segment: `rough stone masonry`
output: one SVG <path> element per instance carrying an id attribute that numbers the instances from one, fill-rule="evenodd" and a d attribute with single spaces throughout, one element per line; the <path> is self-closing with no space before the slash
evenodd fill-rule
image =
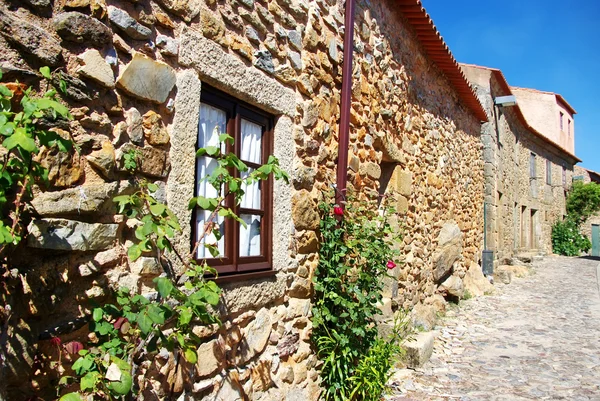
<path id="1" fill-rule="evenodd" d="M 160 186 L 161 195 L 178 216 L 185 231 L 175 244 L 182 252 L 190 252 L 190 214 L 186 205 L 194 193 L 195 151 L 202 86 L 207 84 L 275 116 L 274 153 L 293 178 L 290 186 L 274 184 L 273 277 L 224 283 L 222 327 L 196 330 L 207 341 L 198 349 L 199 364 L 177 370 L 173 355 L 165 351 L 142 363 L 136 382 L 142 384 L 139 399 L 163 399 L 168 388 L 194 399 L 317 400 L 319 393 L 318 360 L 310 347 L 312 276 L 318 263 L 318 200 L 335 180 L 340 102 L 344 4 L 334 0 L 55 0 L 29 0 L 21 2 L 0 1 L 0 65 L 6 81 L 20 81 L 40 91 L 38 68 L 47 65 L 69 85 L 63 100 L 76 119 L 58 131 L 73 138 L 82 153 L 56 154 L 44 149 L 52 187 L 38 190 L 34 198 L 30 234 L 11 258 L 10 298 L 15 307 L 8 334 L 6 381 L 10 399 L 24 399 L 36 395 L 53 394 L 53 377 L 42 357 L 52 354 L 48 333 L 60 335 L 63 341 L 87 338 L 86 326 L 77 319 L 85 316 L 91 301 L 101 303 L 110 297 L 110 289 L 125 285 L 145 293 L 152 291 L 151 279 L 161 272 L 161 266 L 149 255 L 131 264 L 125 252 L 132 239 L 132 229 L 116 211 L 111 198 L 134 190 L 124 171 L 123 154 L 132 148 L 143 154 L 140 175 Z M 393 190 L 402 216 L 396 225 L 405 235 L 398 247 L 403 256 L 387 285 L 383 308 L 388 317 L 401 308 L 414 310 L 416 323 L 429 327 L 444 304 L 443 294 L 460 291 L 462 279 L 470 283 L 477 274 L 482 241 L 483 174 L 478 121 L 473 112 L 466 108 L 444 74 L 423 51 L 412 27 L 391 1 L 373 2 L 358 0 L 356 11 L 348 188 L 366 199 Z"/>

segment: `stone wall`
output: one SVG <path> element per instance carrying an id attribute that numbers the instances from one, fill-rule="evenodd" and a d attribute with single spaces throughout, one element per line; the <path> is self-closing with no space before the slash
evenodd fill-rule
<path id="1" fill-rule="evenodd" d="M 551 253 L 551 228 L 553 223 L 565 215 L 565 194 L 573 177 L 573 159 L 559 148 L 536 135 L 527 128 L 518 114 L 517 106 L 509 107 L 494 107 L 493 99 L 498 96 L 510 95 L 505 91 L 508 86 L 493 70 L 482 67 L 464 65 L 463 69 L 469 79 L 477 89 L 478 94 L 490 118 L 482 127 L 482 137 L 485 181 L 486 223 L 486 247 L 494 252 L 495 264 L 502 264 L 517 254 L 523 252 L 533 252 L 541 254 Z M 532 154 L 535 154 L 535 173 L 532 178 L 530 163 Z M 548 184 L 546 175 L 547 161 L 550 161 L 551 179 Z"/>
<path id="2" fill-rule="evenodd" d="M 340 103 L 344 5 L 333 0 L 205 0 L 152 0 L 124 1 L 82 0 L 30 1 L 0 3 L 0 56 L 5 78 L 25 82 L 40 91 L 37 68 L 48 64 L 69 83 L 66 103 L 76 119 L 63 132 L 69 132 L 82 151 L 62 159 L 50 154 L 51 188 L 36 191 L 30 236 L 10 260 L 14 273 L 9 283 L 14 310 L 7 347 L 10 355 L 6 378 L 11 399 L 22 399 L 52 389 L 45 356 L 53 354 L 48 338 L 58 334 L 64 341 L 85 337 L 90 301 L 103 302 L 109 298 L 109 289 L 124 285 L 149 293 L 152 278 L 161 272 L 160 264 L 150 257 L 131 264 L 125 253 L 133 231 L 116 212 L 111 197 L 134 190 L 123 168 L 122 155 L 130 148 L 142 152 L 141 175 L 161 186 L 160 195 L 177 214 L 185 231 L 175 245 L 184 254 L 190 251 L 190 215 L 186 203 L 193 194 L 199 101 L 204 82 L 276 116 L 274 153 L 292 176 L 292 188 L 278 182 L 274 189 L 273 277 L 224 283 L 221 329 L 198 331 L 207 341 L 199 350 L 199 363 L 183 376 L 168 352 L 143 363 L 141 373 L 152 378 L 141 392 L 142 399 L 162 398 L 169 387 L 196 399 L 314 400 L 319 396 L 317 360 L 310 347 L 311 279 L 318 261 L 316 203 L 335 180 Z M 478 120 L 465 108 L 441 71 L 426 57 L 411 27 L 390 1 L 375 3 L 358 0 L 356 15 L 348 187 L 364 197 L 377 197 L 386 190 L 396 192 L 404 219 L 397 226 L 406 233 L 400 247 L 405 262 L 395 269 L 385 293 L 387 313 L 401 307 L 430 308 L 448 288 L 438 286 L 450 276 L 459 280 L 480 257 L 482 246 L 483 174 Z"/>

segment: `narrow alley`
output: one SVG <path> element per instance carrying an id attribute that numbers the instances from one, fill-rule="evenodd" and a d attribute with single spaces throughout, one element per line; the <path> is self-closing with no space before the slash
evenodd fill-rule
<path id="1" fill-rule="evenodd" d="M 393 401 L 426 400 L 459 400 L 463 401 L 486 400 L 600 400 L 600 302 L 597 271 L 600 267 L 599 261 L 579 258 L 549 257 L 533 265 L 533 274 L 526 278 L 516 279 L 509 285 L 496 284 L 496 295 L 480 297 L 461 302 L 460 308 L 450 310 L 440 326 L 431 360 L 415 371 L 403 370 L 396 372 L 390 381 L 393 391 L 385 399 Z"/>

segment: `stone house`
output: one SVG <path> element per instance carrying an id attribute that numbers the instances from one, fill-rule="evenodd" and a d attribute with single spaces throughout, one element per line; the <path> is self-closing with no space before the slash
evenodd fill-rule
<path id="1" fill-rule="evenodd" d="M 550 103 L 535 104 L 531 95 L 521 104 L 522 94 L 538 93 L 531 90 L 515 89 L 509 86 L 502 72 L 498 69 L 462 64 L 462 68 L 469 80 L 476 89 L 489 117 L 487 122 L 482 125 L 482 135 L 485 184 L 486 223 L 485 228 L 485 247 L 494 252 L 494 263 L 502 264 L 520 253 L 547 254 L 552 252 L 551 239 L 551 230 L 553 223 L 565 215 L 565 196 L 573 177 L 574 165 L 581 161 L 573 154 L 572 139 L 574 135 L 572 119 L 574 111 L 559 95 L 552 94 Z M 547 121 L 558 122 L 544 124 L 538 119 L 533 120 L 545 131 L 540 131 L 530 120 L 526 110 L 537 116 L 539 109 Z M 570 133 L 560 132 L 560 136 L 555 132 L 558 125 L 559 118 L 569 121 Z M 497 99 L 506 96 L 516 96 L 516 104 L 502 106 Z M 543 93 L 545 99 L 549 94 Z M 551 114 L 553 119 L 545 115 Z"/>
<path id="2" fill-rule="evenodd" d="M 396 191 L 403 220 L 398 227 L 406 232 L 400 247 L 404 261 L 393 272 L 382 307 L 389 315 L 399 308 L 415 308 L 421 324 L 427 326 L 443 304 L 440 293 L 449 291 L 448 278 L 458 287 L 478 271 L 483 243 L 484 167 L 481 158 L 480 122 L 488 116 L 419 0 L 355 1 L 353 46 L 344 46 L 344 4 L 334 0 L 142 0 L 136 1 L 30 0 L 23 2 L 0 2 L 0 64 L 5 80 L 18 80 L 40 91 L 39 66 L 49 65 L 69 85 L 64 99 L 75 119 L 57 131 L 74 139 L 81 150 L 65 156 L 47 153 L 51 187 L 37 190 L 32 202 L 30 235 L 12 255 L 8 297 L 14 308 L 5 345 L 7 365 L 3 372 L 10 399 L 23 399 L 50 389 L 50 380 L 39 357 L 53 353 L 48 340 L 56 334 L 65 341 L 85 337 L 89 302 L 105 302 L 114 288 L 125 285 L 146 294 L 152 291 L 151 280 L 163 270 L 156 259 L 146 256 L 131 264 L 125 252 L 133 236 L 132 229 L 117 212 L 111 198 L 133 190 L 124 168 L 123 155 L 132 149 L 141 154 L 140 175 L 159 185 L 159 195 L 178 216 L 184 230 L 174 246 L 186 255 L 205 217 L 200 211 L 188 211 L 188 200 L 196 194 L 211 195 L 197 180 L 210 166 L 210 160 L 195 158 L 196 147 L 214 140 L 213 132 L 227 132 L 239 140 L 239 157 L 257 166 L 272 152 L 292 177 L 291 186 L 277 181 L 255 189 L 240 211 L 255 229 L 247 232 L 232 226 L 223 243 L 223 258 L 211 262 L 222 272 L 222 327 L 198 332 L 207 340 L 198 350 L 199 361 L 184 378 L 172 355 L 162 354 L 142 365 L 142 373 L 151 378 L 140 392 L 140 399 L 161 399 L 169 388 L 197 399 L 313 400 L 319 397 L 318 361 L 310 347 L 311 279 L 318 261 L 318 201 L 342 171 L 348 189 L 373 199 L 385 191 Z M 350 127 L 347 166 L 338 163 L 339 121 L 345 115 Z M 353 63 L 343 77 L 343 49 L 352 49 Z M 343 81 L 349 82 L 349 102 L 344 102 Z"/>

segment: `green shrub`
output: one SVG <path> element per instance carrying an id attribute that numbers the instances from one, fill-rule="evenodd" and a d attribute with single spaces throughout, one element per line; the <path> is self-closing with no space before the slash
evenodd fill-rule
<path id="1" fill-rule="evenodd" d="M 563 221 L 557 221 L 552 228 L 552 245 L 554 253 L 566 256 L 578 256 L 582 252 L 587 252 L 591 247 L 590 239 L 580 233 L 578 225 L 572 220 L 567 218 Z"/>

